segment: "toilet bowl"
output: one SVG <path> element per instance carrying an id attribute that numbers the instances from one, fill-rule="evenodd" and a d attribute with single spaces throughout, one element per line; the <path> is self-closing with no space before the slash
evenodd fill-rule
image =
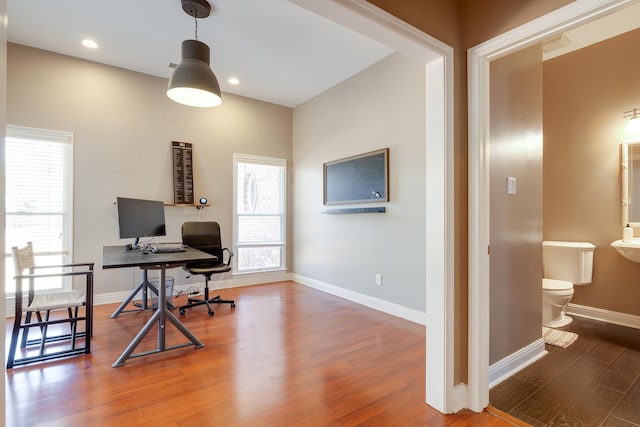
<path id="1" fill-rule="evenodd" d="M 567 281 L 544 278 L 542 280 L 543 310 L 542 317 L 544 326 L 556 328 L 566 326 L 572 322 L 572 318 L 566 314 L 567 306 L 569 302 L 572 298 L 574 293 L 573 284 Z"/>
<path id="2" fill-rule="evenodd" d="M 566 326 L 572 322 L 572 318 L 567 315 L 567 307 L 574 294 L 574 285 L 585 285 L 591 283 L 592 277 L 593 253 L 595 248 L 594 244 L 583 242 L 571 242 L 543 241 L 543 248 L 542 313 L 543 326 L 556 328 Z"/>

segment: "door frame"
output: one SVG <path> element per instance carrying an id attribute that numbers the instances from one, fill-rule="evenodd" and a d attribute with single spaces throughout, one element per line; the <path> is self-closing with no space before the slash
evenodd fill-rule
<path id="1" fill-rule="evenodd" d="M 514 52 L 529 47 L 577 26 L 599 18 L 638 2 L 638 0 L 577 0 L 572 3 L 489 40 L 468 50 L 468 147 L 469 153 L 468 176 L 468 217 L 469 283 L 468 387 L 468 408 L 480 413 L 489 403 L 489 315 L 491 308 L 489 297 L 490 283 L 489 279 L 490 193 L 489 179 L 490 125 L 489 105 L 490 83 L 490 62 Z"/>

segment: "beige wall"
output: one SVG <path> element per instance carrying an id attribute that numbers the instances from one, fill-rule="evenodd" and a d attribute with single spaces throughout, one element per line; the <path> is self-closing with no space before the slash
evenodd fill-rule
<path id="1" fill-rule="evenodd" d="M 640 42 L 640 30 L 636 30 L 544 63 L 544 240 L 588 241 L 595 244 L 593 282 L 586 286 L 575 286 L 572 303 L 629 314 L 640 315 L 639 295 L 640 291 L 640 265 L 624 259 L 609 244 L 622 237 L 621 210 L 621 171 L 620 144 L 624 137 L 622 132 L 626 123 L 622 113 L 640 105 L 640 57 L 635 53 Z"/>
<path id="2" fill-rule="evenodd" d="M 403 55 L 395 53 L 294 109 L 294 243 L 294 272 L 301 276 L 386 301 L 424 313 L 426 304 L 426 271 L 423 264 L 426 254 L 426 170 L 426 133 L 425 66 Z M 376 150 L 389 147 L 389 203 L 323 205 L 323 163 Z M 326 208 L 384 206 L 388 212 L 380 213 L 336 215 L 323 214 Z M 383 274 L 383 286 L 375 285 L 375 273 Z"/>
<path id="3" fill-rule="evenodd" d="M 165 96 L 167 80 L 14 44 L 8 44 L 8 124 L 74 132 L 74 244 L 76 260 L 96 261 L 95 294 L 130 290 L 139 281 L 139 269 L 102 270 L 101 266 L 102 246 L 129 243 L 118 238 L 117 214 L 114 203 L 117 196 L 173 201 L 171 174 L 170 144 L 172 140 L 190 142 L 194 145 L 194 184 L 196 197 L 206 196 L 212 206 L 200 211 L 190 207 L 166 207 L 167 235 L 162 241 L 180 241 L 180 227 L 183 221 L 204 219 L 220 221 L 224 245 L 232 246 L 232 156 L 234 152 L 291 159 L 292 109 L 236 96 L 225 94 L 223 105 L 214 109 L 200 109 L 178 105 Z M 186 280 L 182 271 L 175 269 L 168 273 L 175 277 L 177 284 L 199 282 L 198 276 Z"/>
<path id="4" fill-rule="evenodd" d="M 541 46 L 535 46 L 491 62 L 490 114 L 491 118 L 489 151 L 490 177 L 490 245 L 491 249 L 490 266 L 490 364 L 495 363 L 532 343 L 541 337 L 542 221 L 542 75 Z M 516 178 L 515 194 L 507 194 L 507 177 Z"/>

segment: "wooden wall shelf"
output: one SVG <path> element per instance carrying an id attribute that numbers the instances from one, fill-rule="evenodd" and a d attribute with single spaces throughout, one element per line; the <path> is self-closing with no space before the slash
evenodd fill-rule
<path id="1" fill-rule="evenodd" d="M 163 204 L 166 206 L 185 207 L 194 207 L 198 209 L 211 206 L 209 205 L 211 204 L 182 204 L 168 203 Z"/>

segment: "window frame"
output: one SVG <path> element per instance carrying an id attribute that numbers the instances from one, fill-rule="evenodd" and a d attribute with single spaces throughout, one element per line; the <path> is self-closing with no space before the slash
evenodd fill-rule
<path id="1" fill-rule="evenodd" d="M 73 262 L 73 237 L 74 183 L 74 136 L 72 132 L 20 126 L 7 124 L 6 128 L 5 141 L 5 162 L 7 155 L 7 148 L 9 139 L 19 139 L 44 142 L 67 144 L 67 151 L 64 159 L 66 174 L 66 191 L 63 211 L 60 213 L 63 217 L 63 230 L 67 231 L 63 238 L 63 246 L 62 251 L 51 252 L 47 251 L 37 251 L 38 247 L 34 247 L 36 260 L 40 257 L 61 255 L 61 261 L 54 264 L 68 264 Z M 11 277 L 11 281 L 5 284 L 6 299 L 15 298 L 15 285 L 12 290 L 8 291 L 7 286 L 13 282 L 14 270 L 11 260 L 12 256 L 10 248 L 5 248 L 5 263 L 6 269 L 5 276 Z M 45 287 L 51 291 L 64 291 L 72 288 L 72 281 L 70 277 L 62 277 L 60 285 L 52 288 Z M 5 219 L 10 215 L 5 202 L 4 211 Z M 28 242 L 17 242 L 11 245 L 23 246 Z M 8 226 L 5 221 L 5 235 Z M 7 180 L 5 175 L 5 185 L 8 185 Z M 43 214 L 38 212 L 38 216 Z"/>
<path id="2" fill-rule="evenodd" d="M 233 250 L 235 255 L 232 262 L 234 275 L 238 275 L 279 271 L 287 270 L 287 163 L 287 159 L 238 153 L 233 153 Z M 256 164 L 281 167 L 281 176 L 280 219 L 282 240 L 277 242 L 268 242 L 250 243 L 238 241 L 240 233 L 239 230 L 238 197 L 238 167 L 239 163 Z M 276 267 L 246 269 L 241 271 L 238 269 L 240 254 L 240 249 L 245 248 L 274 247 L 275 246 L 280 247 L 281 253 L 280 265 Z"/>

